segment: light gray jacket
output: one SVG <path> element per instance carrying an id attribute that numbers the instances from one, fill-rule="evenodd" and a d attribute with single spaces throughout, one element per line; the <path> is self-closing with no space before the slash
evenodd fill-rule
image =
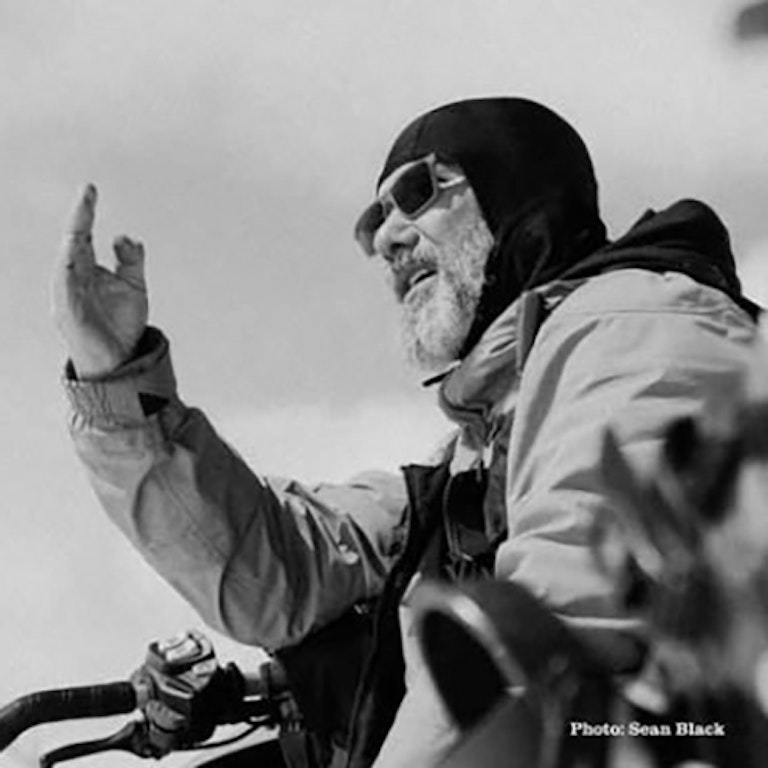
<path id="1" fill-rule="evenodd" d="M 553 283 L 523 295 L 490 326 L 477 346 L 440 385 L 439 403 L 460 430 L 451 465 L 454 473 L 483 463 L 490 475 L 484 510 L 489 534 L 507 531 L 497 557 L 497 576 L 524 584 L 574 627 L 619 671 L 637 663 L 639 627 L 617 606 L 614 582 L 596 566 L 590 545 L 592 524 L 609 510 L 600 474 L 601 437 L 611 424 L 625 450 L 638 464 L 651 470 L 665 426 L 674 418 L 695 413 L 740 387 L 745 360 L 755 334 L 755 324 L 728 297 L 679 273 L 624 269 L 574 283 Z M 309 632 L 342 614 L 354 602 L 377 595 L 402 545 L 405 528 L 406 491 L 400 476 L 371 471 L 344 484 L 307 486 L 295 480 L 260 476 L 220 439 L 204 415 L 179 400 L 166 340 L 155 330 L 153 351 L 106 379 L 92 382 L 65 381 L 72 407 L 71 435 L 104 509 L 150 564 L 194 606 L 208 624 L 245 643 L 274 648 L 297 642 Z M 408 693 L 376 764 L 377 768 L 427 766 L 454 737 L 420 663 L 406 609 L 402 612 Z M 155 397 L 167 404 L 147 417 L 145 407 Z"/>

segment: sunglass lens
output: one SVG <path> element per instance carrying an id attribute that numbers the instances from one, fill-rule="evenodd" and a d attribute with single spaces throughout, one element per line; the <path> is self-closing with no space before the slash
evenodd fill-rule
<path id="1" fill-rule="evenodd" d="M 380 201 L 376 201 L 367 208 L 360 217 L 355 227 L 355 238 L 361 246 L 366 254 L 373 255 L 373 240 L 376 232 L 384 221 L 385 217 L 383 207 Z"/>
<path id="2" fill-rule="evenodd" d="M 419 162 L 406 171 L 394 184 L 391 190 L 391 194 L 398 208 L 407 216 L 414 216 L 427 204 L 431 201 L 435 193 L 434 183 L 431 170 L 427 162 Z"/>

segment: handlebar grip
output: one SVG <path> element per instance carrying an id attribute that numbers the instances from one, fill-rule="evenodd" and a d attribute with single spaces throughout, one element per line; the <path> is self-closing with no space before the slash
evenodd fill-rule
<path id="1" fill-rule="evenodd" d="M 137 705 L 137 696 L 134 686 L 129 682 L 122 681 L 111 683 L 80 687 L 43 691 L 23 696 L 0 709 L 0 752 L 4 749 L 26 730 L 36 725 L 55 721 L 123 714 L 133 711 Z"/>

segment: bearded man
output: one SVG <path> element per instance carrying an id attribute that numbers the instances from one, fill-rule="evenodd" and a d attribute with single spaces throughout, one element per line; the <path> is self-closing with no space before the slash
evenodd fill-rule
<path id="1" fill-rule="evenodd" d="M 696 411 L 737 386 L 755 329 L 755 309 L 741 294 L 725 227 L 707 205 L 685 200 L 659 213 L 647 212 L 625 236 L 610 244 L 598 210 L 597 187 L 589 154 L 575 130 L 548 108 L 520 98 L 489 98 L 456 102 L 425 113 L 403 130 L 385 161 L 374 202 L 361 215 L 354 233 L 364 252 L 386 262 L 402 313 L 403 336 L 410 358 L 439 382 L 438 403 L 458 429 L 435 465 L 405 467 L 401 476 L 370 472 L 341 485 L 308 486 L 256 474 L 219 438 L 201 411 L 186 407 L 176 392 L 166 338 L 148 324 L 142 245 L 126 238 L 116 241 L 117 268 L 113 274 L 96 264 L 91 242 L 96 190 L 85 190 L 54 282 L 55 315 L 71 354 L 65 380 L 73 411 L 71 433 L 97 494 L 109 515 L 155 569 L 191 603 L 208 624 L 242 642 L 280 651 L 310 719 L 326 727 L 335 685 L 320 673 L 319 649 L 350 649 L 343 619 L 375 603 L 375 640 L 361 674 L 354 664 L 355 714 L 342 707 L 351 728 L 333 734 L 350 752 L 350 766 L 432 766 L 456 738 L 416 650 L 409 621 L 407 588 L 423 576 L 457 579 L 489 574 L 521 584 L 547 603 L 616 674 L 637 670 L 645 651 L 640 628 L 622 612 L 614 580 L 596 565 L 590 547 L 592 525 L 609 508 L 600 475 L 600 445 L 608 424 L 633 460 L 650 467 L 668 422 Z M 318 652 L 308 665 L 297 648 Z"/>

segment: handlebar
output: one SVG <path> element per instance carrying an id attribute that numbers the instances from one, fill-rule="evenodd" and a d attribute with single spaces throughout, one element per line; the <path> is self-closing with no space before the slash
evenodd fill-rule
<path id="1" fill-rule="evenodd" d="M 262 664 L 256 673 L 244 674 L 233 664 L 219 667 L 209 639 L 197 632 L 189 632 L 166 641 L 150 643 L 145 661 L 127 680 L 89 686 L 42 691 L 23 696 L 0 709 L 0 753 L 30 727 L 59 721 L 127 714 L 138 709 L 140 717 L 106 739 L 65 746 L 41 758 L 41 766 L 51 766 L 58 762 L 109 750 L 124 750 L 142 757 L 158 758 L 176 750 L 194 749 L 218 745 L 206 743 L 218 725 L 243 723 L 249 727 L 242 736 L 259 727 L 295 730 L 301 721 L 298 710 L 290 694 L 282 667 L 273 658 Z"/>
<path id="2" fill-rule="evenodd" d="M 40 724 L 65 720 L 131 713 L 137 707 L 137 697 L 135 687 L 129 682 L 115 682 L 105 684 L 39 692 L 20 697 L 0 710 L 0 751 L 5 750 L 23 731 Z"/>

